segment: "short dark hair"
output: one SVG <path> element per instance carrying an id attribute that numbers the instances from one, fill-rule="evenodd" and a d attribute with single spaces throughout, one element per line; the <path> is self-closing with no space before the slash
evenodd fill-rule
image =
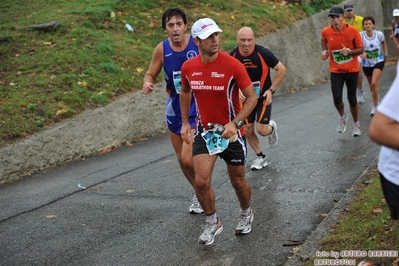
<path id="1" fill-rule="evenodd" d="M 187 19 L 185 13 L 179 8 L 170 8 L 166 10 L 162 17 L 162 26 L 164 30 L 166 29 L 166 25 L 167 21 L 169 21 L 172 17 L 176 16 L 177 17 L 181 17 L 183 20 L 184 24 L 187 24 Z"/>
<path id="2" fill-rule="evenodd" d="M 373 25 L 375 24 L 375 20 L 374 20 L 373 16 L 367 16 L 363 18 L 362 24 L 364 27 L 364 22 L 368 20 L 372 21 Z"/>

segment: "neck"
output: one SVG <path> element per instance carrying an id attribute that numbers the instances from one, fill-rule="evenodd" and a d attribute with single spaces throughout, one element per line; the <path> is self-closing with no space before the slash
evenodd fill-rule
<path id="1" fill-rule="evenodd" d="M 366 30 L 366 33 L 368 37 L 372 37 L 374 33 L 372 32 L 375 30 L 372 29 L 370 30 Z"/>
<path id="2" fill-rule="evenodd" d="M 333 26 L 334 29 L 339 33 L 343 31 L 343 25 L 338 25 L 340 26 Z"/>
<path id="3" fill-rule="evenodd" d="M 205 64 L 207 64 L 211 63 L 216 60 L 218 56 L 218 52 L 214 53 L 215 54 L 205 53 L 203 51 L 201 52 L 200 53 L 202 62 Z"/>

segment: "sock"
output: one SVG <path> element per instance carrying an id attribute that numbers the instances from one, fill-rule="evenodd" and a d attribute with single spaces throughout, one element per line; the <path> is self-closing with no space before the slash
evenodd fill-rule
<path id="1" fill-rule="evenodd" d="M 256 155 L 259 157 L 265 158 L 265 154 L 264 156 L 263 152 L 261 152 Z"/>
<path id="2" fill-rule="evenodd" d="M 215 212 L 209 215 L 206 215 L 205 222 L 210 224 L 214 224 L 217 223 L 217 217 L 216 210 Z"/>
<path id="3" fill-rule="evenodd" d="M 250 208 L 251 210 L 250 206 L 246 209 L 244 209 L 240 208 L 240 214 L 244 215 L 248 215 L 250 212 Z"/>
<path id="4" fill-rule="evenodd" d="M 359 121 L 357 121 L 353 123 L 355 124 L 353 125 L 359 126 L 359 124 L 360 126 Z"/>

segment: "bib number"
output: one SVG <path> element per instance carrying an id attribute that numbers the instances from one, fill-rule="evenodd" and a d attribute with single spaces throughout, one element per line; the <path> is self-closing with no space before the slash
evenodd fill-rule
<path id="1" fill-rule="evenodd" d="M 173 71 L 173 80 L 175 88 L 177 94 L 180 94 L 181 88 L 182 87 L 181 80 L 181 71 Z"/>
<path id="2" fill-rule="evenodd" d="M 341 50 L 335 50 L 333 51 L 332 52 L 334 61 L 339 64 L 344 64 L 349 62 L 353 60 L 353 59 L 352 55 L 346 55 L 348 56 L 343 55 Z"/>
<path id="3" fill-rule="evenodd" d="M 257 98 L 261 97 L 260 96 L 260 81 L 256 81 L 251 83 L 253 84 L 256 94 Z"/>
<path id="4" fill-rule="evenodd" d="M 375 59 L 379 58 L 380 54 L 379 49 L 377 49 L 370 51 L 371 50 L 367 50 L 365 51 L 367 59 Z"/>
<path id="5" fill-rule="evenodd" d="M 212 131 L 206 131 L 200 134 L 205 141 L 206 142 L 206 146 L 210 155 L 214 155 L 222 152 L 227 148 L 229 144 L 229 140 L 227 139 L 222 138 L 219 134 Z"/>

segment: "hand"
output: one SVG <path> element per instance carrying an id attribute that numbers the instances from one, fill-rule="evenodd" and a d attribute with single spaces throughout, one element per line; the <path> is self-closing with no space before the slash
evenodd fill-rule
<path id="1" fill-rule="evenodd" d="M 181 129 L 181 136 L 182 140 L 188 144 L 190 144 L 190 140 L 192 140 L 191 129 L 190 125 L 188 124 L 190 123 L 183 123 Z"/>
<path id="2" fill-rule="evenodd" d="M 360 55 L 361 59 L 366 60 L 367 58 L 366 53 L 364 53 Z"/>
<path id="3" fill-rule="evenodd" d="M 270 105 L 268 104 L 272 103 L 273 95 L 271 91 L 270 90 L 266 90 L 264 94 L 263 95 L 264 98 L 266 98 L 266 105 Z"/>
<path id="4" fill-rule="evenodd" d="M 238 131 L 237 126 L 234 122 L 230 122 L 223 127 L 225 128 L 222 135 L 221 136 L 222 138 L 229 139 L 231 143 L 237 140 L 237 133 Z"/>
<path id="5" fill-rule="evenodd" d="M 146 82 L 143 84 L 142 91 L 145 95 L 146 95 L 150 94 L 154 89 L 154 84 L 150 82 Z"/>
<path id="6" fill-rule="evenodd" d="M 324 61 L 325 60 L 329 57 L 329 53 L 328 50 L 324 50 L 321 55 L 322 60 Z"/>
<path id="7" fill-rule="evenodd" d="M 343 46 L 342 50 L 342 54 L 346 56 L 349 55 L 349 51 L 350 49 L 345 47 L 342 43 L 342 48 Z"/>

